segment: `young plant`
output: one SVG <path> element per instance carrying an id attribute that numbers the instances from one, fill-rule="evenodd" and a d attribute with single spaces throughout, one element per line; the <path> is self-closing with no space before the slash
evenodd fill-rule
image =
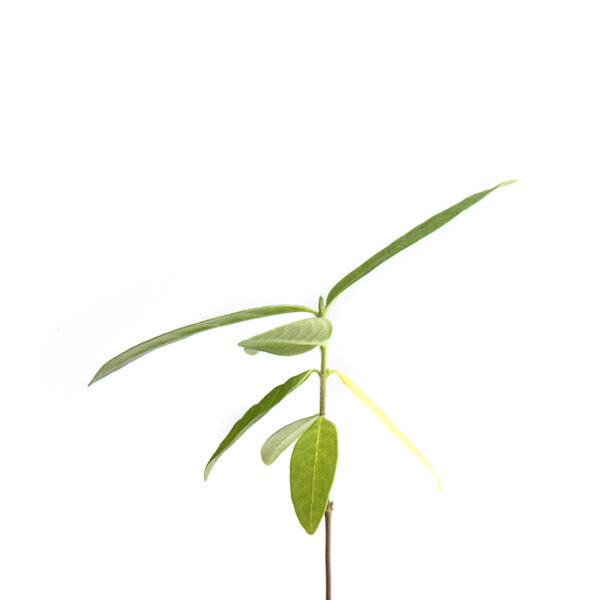
<path id="1" fill-rule="evenodd" d="M 218 459 L 246 431 L 314 373 L 320 378 L 319 412 L 282 427 L 268 438 L 261 449 L 262 461 L 268 465 L 272 464 L 283 451 L 295 442 L 290 461 L 290 478 L 291 498 L 298 520 L 309 535 L 314 533 L 325 516 L 326 558 L 326 599 L 331 599 L 331 579 L 330 556 L 332 502 L 329 497 L 335 474 L 338 455 L 337 428 L 326 416 L 326 385 L 328 377 L 333 373 L 389 427 L 423 462 L 433 473 L 441 490 L 440 481 L 431 466 L 419 450 L 361 388 L 346 375 L 327 366 L 327 349 L 333 326 L 326 316 L 334 300 L 345 290 L 389 258 L 436 230 L 498 188 L 515 182 L 509 179 L 494 187 L 475 194 L 437 214 L 394 241 L 348 274 L 332 287 L 325 302 L 320 296 L 317 310 L 301 305 L 274 305 L 248 309 L 209 319 L 168 332 L 134 346 L 105 363 L 91 380 L 90 385 L 153 350 L 206 330 L 271 315 L 298 312 L 312 313 L 312 316 L 280 326 L 254 336 L 239 343 L 249 355 L 264 352 L 284 356 L 293 356 L 319 347 L 321 354 L 320 368 L 313 368 L 293 376 L 273 389 L 257 403 L 250 407 L 232 427 L 207 463 L 204 474 L 206 480 Z"/>

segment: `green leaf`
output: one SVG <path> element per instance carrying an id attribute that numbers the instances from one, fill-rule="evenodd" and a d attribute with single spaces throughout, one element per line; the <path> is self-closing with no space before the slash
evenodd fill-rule
<path id="1" fill-rule="evenodd" d="M 271 305 L 244 310 L 213 318 L 174 330 L 145 341 L 132 347 L 105 363 L 98 371 L 91 381 L 89 385 L 95 382 L 155 349 L 180 340 L 200 332 L 214 328 L 249 320 L 272 315 L 295 312 L 310 312 L 317 314 L 313 309 L 304 306 L 290 305 Z"/>
<path id="2" fill-rule="evenodd" d="M 204 480 L 206 481 L 215 463 L 220 457 L 245 431 L 259 420 L 285 397 L 292 391 L 304 383 L 315 369 L 311 369 L 292 377 L 272 390 L 259 402 L 250 407 L 246 412 L 233 426 L 221 443 L 206 465 L 204 473 Z"/>
<path id="3" fill-rule="evenodd" d="M 414 228 L 393 242 L 370 258 L 339 281 L 330 291 L 327 298 L 326 306 L 329 307 L 333 301 L 340 293 L 397 253 L 423 238 L 447 223 L 463 211 L 472 206 L 496 189 L 513 183 L 517 180 L 507 180 L 489 189 L 475 194 L 439 213 Z"/>
<path id="4" fill-rule="evenodd" d="M 316 530 L 325 512 L 329 495 L 334 479 L 338 455 L 338 447 L 337 430 L 334 424 L 323 416 L 319 416 L 315 423 L 308 428 L 297 441 L 292 454 L 290 465 L 290 483 L 292 499 L 296 514 L 301 524 L 307 532 L 312 535 Z"/>
<path id="5" fill-rule="evenodd" d="M 319 414 L 301 419 L 285 426 L 273 434 L 266 440 L 261 449 L 261 455 L 263 462 L 267 465 L 271 465 L 282 452 L 286 449 L 319 418 Z"/>
<path id="6" fill-rule="evenodd" d="M 441 491 L 441 483 L 437 475 L 430 464 L 424 456 L 418 449 L 394 423 L 388 415 L 367 395 L 365 391 L 346 375 L 334 369 L 330 372 L 335 372 L 346 386 L 360 399 L 381 419 L 384 424 L 392 430 L 412 451 L 416 453 L 423 462 L 432 472 L 436 478 L 438 485 Z"/>
<path id="7" fill-rule="evenodd" d="M 242 341 L 239 345 L 250 351 L 261 351 L 279 355 L 289 356 L 304 353 L 327 341 L 331 335 L 332 327 L 328 319 L 317 317 L 311 317 L 280 326 Z"/>

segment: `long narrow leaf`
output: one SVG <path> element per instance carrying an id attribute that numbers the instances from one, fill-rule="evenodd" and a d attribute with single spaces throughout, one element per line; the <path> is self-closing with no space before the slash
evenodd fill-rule
<path id="1" fill-rule="evenodd" d="M 285 426 L 273 434 L 266 440 L 261 449 L 261 455 L 263 462 L 267 465 L 271 465 L 284 450 L 286 449 L 304 433 L 319 417 L 319 414 L 298 420 Z"/>
<path id="2" fill-rule="evenodd" d="M 313 317 L 308 318 L 285 324 L 242 341 L 238 345 L 244 347 L 245 351 L 251 354 L 255 354 L 260 351 L 278 355 L 289 356 L 300 354 L 306 352 L 327 341 L 331 335 L 332 329 L 331 323 L 327 318 Z"/>
<path id="3" fill-rule="evenodd" d="M 245 431 L 259 420 L 292 391 L 306 381 L 310 375 L 316 369 L 311 369 L 292 377 L 272 390 L 259 402 L 250 407 L 246 412 L 233 426 L 221 443 L 206 465 L 204 473 L 204 479 L 206 481 L 215 463 L 220 457 Z"/>
<path id="4" fill-rule="evenodd" d="M 339 281 L 331 290 L 328 295 L 326 305 L 329 306 L 340 293 L 397 253 L 423 238 L 447 223 L 463 211 L 472 206 L 499 187 L 509 185 L 517 180 L 507 180 L 489 189 L 475 194 L 439 213 L 414 228 L 393 242 L 370 258 Z"/>
<path id="5" fill-rule="evenodd" d="M 416 453 L 423 462 L 433 473 L 441 491 L 441 483 L 433 468 L 424 456 L 418 449 L 407 437 L 393 422 L 389 416 L 366 394 L 366 392 L 347 376 L 339 371 L 335 369 L 331 372 L 335 372 L 346 386 L 360 399 L 382 420 L 384 424 L 394 432 L 412 451 Z"/>
<path id="6" fill-rule="evenodd" d="M 324 514 L 335 474 L 338 456 L 338 447 L 337 430 L 334 424 L 323 416 L 319 416 L 317 420 L 297 441 L 292 454 L 290 465 L 290 486 L 292 499 L 296 514 L 301 524 L 307 532 L 312 535 L 316 530 Z"/>
<path id="7" fill-rule="evenodd" d="M 173 330 L 143 342 L 132 347 L 105 363 L 94 376 L 89 385 L 95 382 L 155 349 L 180 340 L 203 331 L 252 319 L 279 314 L 295 312 L 310 312 L 316 314 L 314 310 L 308 307 L 293 305 L 271 305 L 244 310 L 213 318 Z"/>

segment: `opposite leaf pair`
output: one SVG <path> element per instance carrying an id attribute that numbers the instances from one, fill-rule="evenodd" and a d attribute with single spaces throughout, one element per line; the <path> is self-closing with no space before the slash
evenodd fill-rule
<path id="1" fill-rule="evenodd" d="M 314 415 L 288 424 L 268 438 L 261 450 L 262 461 L 269 466 L 277 457 L 296 440 L 290 463 L 290 487 L 292 500 L 297 517 L 307 533 L 312 534 L 316 531 L 325 511 L 334 479 L 338 456 L 337 431 L 336 426 L 322 415 Z M 441 484 L 434 470 L 418 448 L 403 434 L 382 409 L 377 406 L 361 388 L 346 375 L 336 370 L 330 370 L 329 374 L 335 372 L 346 386 L 358 396 L 409 448 L 415 452 L 434 474 L 441 491 Z"/>

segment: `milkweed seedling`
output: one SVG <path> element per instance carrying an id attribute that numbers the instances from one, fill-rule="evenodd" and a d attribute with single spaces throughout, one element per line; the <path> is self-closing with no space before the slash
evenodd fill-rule
<path id="1" fill-rule="evenodd" d="M 325 302 L 320 296 L 317 310 L 302 305 L 271 305 L 244 310 L 209 319 L 165 333 L 132 347 L 105 363 L 91 380 L 90 385 L 155 349 L 209 329 L 276 314 L 306 312 L 312 316 L 280 326 L 242 341 L 238 344 L 249 354 L 264 352 L 284 356 L 293 356 L 319 347 L 321 354 L 320 369 L 310 369 L 293 376 L 273 389 L 257 403 L 250 407 L 233 426 L 207 463 L 204 473 L 205 481 L 220 457 L 239 437 L 314 373 L 320 378 L 319 412 L 315 414 L 286 425 L 268 438 L 261 449 L 262 460 L 268 465 L 272 464 L 283 451 L 295 442 L 290 461 L 290 484 L 292 501 L 298 520 L 308 534 L 314 534 L 325 515 L 326 545 L 326 599 L 331 600 L 331 583 L 330 552 L 332 503 L 329 497 L 335 474 L 338 455 L 337 428 L 325 415 L 327 378 L 333 373 L 389 427 L 423 462 L 433 473 L 440 488 L 441 484 L 431 465 L 416 447 L 362 389 L 345 374 L 327 367 L 327 349 L 332 327 L 327 314 L 334 300 L 345 290 L 385 261 L 439 228 L 498 188 L 515 182 L 509 179 L 494 187 L 475 194 L 437 214 L 394 241 L 348 274 L 332 287 Z"/>

